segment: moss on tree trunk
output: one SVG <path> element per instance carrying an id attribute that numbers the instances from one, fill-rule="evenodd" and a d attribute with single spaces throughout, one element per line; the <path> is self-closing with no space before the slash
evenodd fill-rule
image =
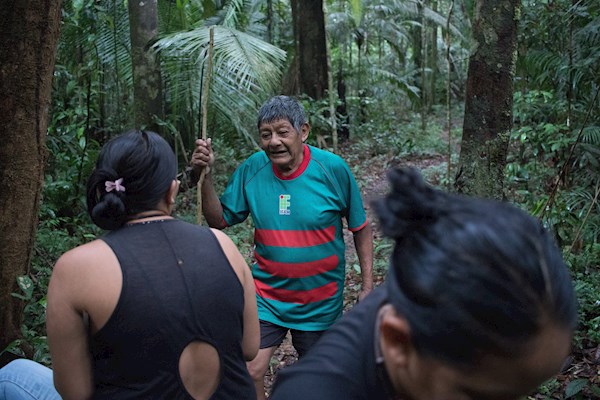
<path id="1" fill-rule="evenodd" d="M 520 2 L 516 0 L 478 0 L 476 8 L 473 27 L 474 47 L 469 63 L 468 71 L 462 141 L 458 172 L 455 181 L 455 188 L 459 191 L 467 194 L 495 198 L 503 198 L 504 172 L 510 134 L 512 127 L 513 82 L 516 52 L 517 21 L 520 9 Z"/>
<path id="2" fill-rule="evenodd" d="M 47 131 L 51 88 L 59 30 L 61 2 L 54 0 L 0 0 L 0 71 L 0 137 L 2 141 L 0 148 L 0 352 L 12 341 L 21 336 L 23 302 L 10 294 L 20 292 L 16 278 L 28 273 L 35 236 L 46 154 L 45 143 Z"/>
<path id="3" fill-rule="evenodd" d="M 286 91 L 290 94 L 304 93 L 314 99 L 323 99 L 328 86 L 328 71 L 324 13 L 322 0 L 291 0 L 293 19 L 296 55 L 295 53 L 295 62 L 288 74 L 298 79 L 287 79 L 290 84 L 286 85 Z M 291 83 L 295 83 L 298 87 L 294 87 Z"/>
<path id="4" fill-rule="evenodd" d="M 128 5 L 130 28 L 134 93 L 135 124 L 137 128 L 146 128 L 159 133 L 159 126 L 155 122 L 154 117 L 163 118 L 162 105 L 162 83 L 159 65 L 156 54 L 150 46 L 158 38 L 158 23 L 157 0 L 149 0 L 143 2 L 129 1 Z"/>

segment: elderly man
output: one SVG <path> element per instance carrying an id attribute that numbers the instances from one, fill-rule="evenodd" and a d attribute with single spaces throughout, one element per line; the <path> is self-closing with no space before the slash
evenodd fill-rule
<path id="1" fill-rule="evenodd" d="M 255 281 L 261 331 L 261 343 L 258 356 L 247 365 L 256 387 L 258 399 L 265 399 L 264 378 L 271 356 L 290 330 L 293 344 L 301 357 L 342 314 L 345 273 L 345 250 L 341 220 L 346 218 L 348 229 L 353 233 L 363 281 L 360 299 L 372 290 L 372 265 L 373 257 L 372 230 L 366 216 L 358 187 L 346 163 L 338 155 L 304 144 L 311 130 L 302 106 L 297 100 L 286 96 L 274 96 L 260 108 L 258 115 L 259 144 L 263 150 L 252 155 L 237 168 L 219 200 L 214 188 L 210 171 L 215 159 L 210 140 L 198 140 L 192 158 L 192 176 L 198 177 L 205 167 L 207 174 L 202 186 L 203 212 L 208 225 L 220 229 L 242 222 L 251 214 L 255 227 L 254 239 L 256 264 L 251 268 Z"/>

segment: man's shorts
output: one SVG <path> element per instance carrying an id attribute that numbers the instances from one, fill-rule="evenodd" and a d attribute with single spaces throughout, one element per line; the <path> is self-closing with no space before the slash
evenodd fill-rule
<path id="1" fill-rule="evenodd" d="M 325 331 L 304 331 L 287 328 L 265 321 L 260 320 L 260 326 L 261 340 L 260 347 L 261 349 L 280 346 L 288 331 L 291 331 L 292 343 L 297 352 L 299 357 L 302 357 L 317 341 Z"/>

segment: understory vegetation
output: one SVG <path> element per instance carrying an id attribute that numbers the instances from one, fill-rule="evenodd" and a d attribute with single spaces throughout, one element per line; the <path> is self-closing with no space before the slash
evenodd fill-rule
<path id="1" fill-rule="evenodd" d="M 600 139 L 600 2 L 589 0 L 524 0 L 520 17 L 514 81 L 513 122 L 504 177 L 504 198 L 539 218 L 555 236 L 572 274 L 579 303 L 579 325 L 573 341 L 573 353 L 558 376 L 546 383 L 529 399 L 600 399 Z M 347 161 L 367 201 L 386 192 L 385 170 L 398 165 L 410 165 L 419 168 L 429 183 L 453 192 L 460 151 L 471 28 L 476 0 L 453 1 L 379 0 L 348 1 L 326 0 L 331 78 L 339 93 L 319 101 L 301 96 L 313 127 L 308 143 L 335 151 Z M 63 0 L 62 28 L 55 69 L 47 140 L 48 158 L 30 271 L 17 279 L 21 291 L 11 294 L 25 303 L 22 337 L 1 350 L 51 365 L 45 333 L 46 290 L 53 266 L 61 253 L 104 234 L 86 216 L 85 184 L 102 143 L 131 127 L 132 81 L 126 2 L 103 0 Z M 247 63 L 222 65 L 211 82 L 211 104 L 208 108 L 207 125 L 217 156 L 213 174 L 219 194 L 237 165 L 257 149 L 253 134 L 257 106 L 272 92 L 282 92 L 252 79 L 253 67 L 269 65 L 263 73 L 275 82 L 272 65 L 285 70 L 295 58 L 290 1 L 217 1 L 181 0 L 159 2 L 161 65 L 165 87 L 165 116 L 156 122 L 175 149 L 180 164 L 182 187 L 175 210 L 176 217 L 196 223 L 196 189 L 187 187 L 184 174 L 199 127 L 200 90 L 204 65 L 201 57 L 207 26 L 219 25 L 245 33 L 235 36 L 239 58 Z M 251 263 L 253 233 L 251 220 L 226 230 L 246 258 Z M 375 283 L 383 282 L 392 245 L 375 230 Z M 351 309 L 360 288 L 357 278 L 360 270 L 353 252 L 349 250 L 345 306 Z M 335 147 L 330 99 L 337 108 L 336 127 L 349 127 L 349 139 Z M 259 38 L 265 42 L 255 56 L 244 60 Z M 181 37 L 179 32 L 203 31 L 203 38 Z M 244 86 L 236 80 L 241 72 L 247 73 Z"/>
<path id="2" fill-rule="evenodd" d="M 569 177 L 572 186 L 568 191 L 562 187 L 553 192 L 560 172 L 560 160 L 574 142 L 566 138 L 557 145 L 546 145 L 549 126 L 530 123 L 517 126 L 511 141 L 510 162 L 506 170 L 507 199 L 541 218 L 554 233 L 564 252 L 565 259 L 571 269 L 580 303 L 580 324 L 574 340 L 573 356 L 561 375 L 547 383 L 532 398 L 592 398 L 600 393 L 597 371 L 600 339 L 600 245 L 598 241 L 597 186 L 581 186 L 575 177 Z M 375 116 L 368 122 L 355 128 L 356 133 L 348 143 L 341 146 L 340 155 L 346 159 L 356 177 L 366 201 L 386 192 L 385 170 L 397 165 L 412 165 L 420 169 L 429 182 L 449 191 L 460 145 L 460 108 L 452 109 L 453 123 L 450 135 L 445 127 L 445 111 L 428 115 L 428 131 L 422 132 L 418 115 L 398 115 L 388 111 L 389 105 L 374 102 L 371 107 Z M 47 175 L 31 273 L 20 278 L 19 284 L 22 292 L 13 294 L 27 302 L 22 340 L 14 343 L 8 350 L 17 352 L 29 348 L 35 360 L 50 365 L 44 325 L 45 295 L 53 264 L 62 253 L 81 243 L 92 240 L 103 233 L 92 225 L 85 212 L 83 188 L 77 190 L 72 175 L 64 172 L 57 176 Z M 222 138 L 215 137 L 217 190 L 222 190 L 229 175 L 244 157 L 255 150 L 251 147 L 234 150 L 225 144 Z M 384 278 L 392 244 L 375 232 L 375 282 L 380 283 Z M 247 221 L 226 231 L 251 263 L 252 254 L 252 224 Z M 196 191 L 192 188 L 179 194 L 176 210 L 177 217 L 192 222 L 196 221 Z M 346 296 L 346 309 L 351 308 L 360 288 L 355 281 L 360 269 L 353 253 L 349 251 Z M 53 161 L 59 165 L 54 171 L 61 171 L 74 163 L 64 148 L 53 153 Z M 87 171 L 98 145 L 94 143 L 81 167 Z M 526 109 L 539 106 L 534 103 L 522 104 L 517 101 L 517 106 Z M 552 205 L 547 205 L 551 193 L 556 197 Z M 67 210 L 63 205 L 72 204 Z"/>

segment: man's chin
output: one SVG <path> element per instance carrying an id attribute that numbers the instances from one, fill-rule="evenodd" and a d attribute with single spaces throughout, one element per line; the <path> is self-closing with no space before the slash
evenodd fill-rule
<path id="1" fill-rule="evenodd" d="M 287 153 L 283 153 L 279 154 L 269 154 L 268 156 L 271 161 L 275 164 L 285 164 L 289 162 L 289 158 L 287 155 Z"/>

